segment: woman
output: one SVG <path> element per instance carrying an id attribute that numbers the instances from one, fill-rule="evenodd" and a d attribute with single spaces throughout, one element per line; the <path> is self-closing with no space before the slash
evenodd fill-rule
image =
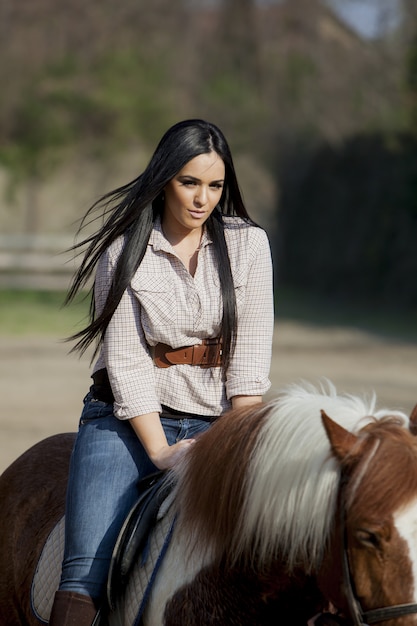
<path id="1" fill-rule="evenodd" d="M 144 172 L 137 179 L 101 198 L 105 219 L 100 231 L 83 242 L 90 244 L 67 297 L 70 301 L 95 270 L 94 295 L 90 324 L 79 334 L 76 348 L 82 351 L 98 339 L 98 357 L 93 368 L 93 384 L 87 396 L 71 461 L 67 499 L 65 552 L 60 587 L 55 597 L 50 623 L 54 626 L 91 624 L 104 591 L 113 546 L 125 517 L 137 497 L 137 480 L 157 469 L 171 469 L 194 443 L 194 438 L 229 408 L 259 403 L 268 388 L 273 326 L 272 262 L 266 233 L 249 218 L 240 193 L 229 147 L 219 128 L 202 120 L 186 120 L 175 125 L 165 133 Z"/>

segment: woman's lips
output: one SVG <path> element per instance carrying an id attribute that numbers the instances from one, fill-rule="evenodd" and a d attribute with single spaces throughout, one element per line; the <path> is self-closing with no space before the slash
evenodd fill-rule
<path id="1" fill-rule="evenodd" d="M 194 218 L 195 218 L 199 219 L 205 215 L 205 211 L 192 210 L 188 210 L 189 214 Z"/>

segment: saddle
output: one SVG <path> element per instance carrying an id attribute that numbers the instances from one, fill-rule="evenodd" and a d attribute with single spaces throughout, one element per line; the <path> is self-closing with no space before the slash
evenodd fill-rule
<path id="1" fill-rule="evenodd" d="M 114 609 L 117 600 L 126 586 L 132 568 L 140 554 L 145 550 L 150 532 L 155 522 L 161 506 L 171 491 L 174 483 L 165 479 L 165 471 L 158 471 L 142 479 L 138 485 L 140 494 L 137 501 L 128 514 L 121 529 L 113 551 L 108 577 L 107 588 L 107 599 L 110 610 Z"/>
<path id="2" fill-rule="evenodd" d="M 170 502 L 169 495 L 173 486 L 173 481 L 167 479 L 165 473 L 160 471 L 146 477 L 138 483 L 139 493 L 138 499 L 127 516 L 118 537 L 113 553 L 108 576 L 107 591 L 107 606 L 102 606 L 94 623 L 96 625 L 106 623 L 105 618 L 113 609 L 123 594 L 129 577 L 140 555 L 142 561 L 146 558 L 148 542 L 160 511 L 164 509 L 163 502 L 167 500 L 168 506 Z M 63 516 L 53 529 L 47 539 L 38 562 L 31 589 L 31 605 L 34 613 L 39 620 L 44 623 L 48 622 L 55 592 L 59 584 L 64 547 L 65 518 Z M 133 605 L 130 609 L 133 613 L 137 611 L 137 607 Z M 164 541 L 163 537 L 158 537 L 158 541 Z"/>

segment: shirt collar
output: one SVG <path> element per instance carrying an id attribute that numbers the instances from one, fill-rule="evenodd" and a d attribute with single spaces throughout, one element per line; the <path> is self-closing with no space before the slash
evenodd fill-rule
<path id="1" fill-rule="evenodd" d="M 152 246 L 155 252 L 161 250 L 167 252 L 173 252 L 173 248 L 169 242 L 166 238 L 162 230 L 161 221 L 160 216 L 157 216 L 154 223 L 153 229 L 152 229 L 148 244 Z M 207 232 L 208 231 L 204 227 L 201 241 L 200 248 L 204 247 L 209 244 L 213 243 L 211 238 Z"/>

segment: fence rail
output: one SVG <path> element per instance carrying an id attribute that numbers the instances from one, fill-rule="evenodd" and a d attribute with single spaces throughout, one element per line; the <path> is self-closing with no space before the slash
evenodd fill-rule
<path id="1" fill-rule="evenodd" d="M 0 287 L 66 289 L 77 266 L 77 259 L 72 258 L 74 253 L 67 251 L 74 242 L 71 236 L 61 235 L 37 235 L 15 234 L 0 234 Z"/>

